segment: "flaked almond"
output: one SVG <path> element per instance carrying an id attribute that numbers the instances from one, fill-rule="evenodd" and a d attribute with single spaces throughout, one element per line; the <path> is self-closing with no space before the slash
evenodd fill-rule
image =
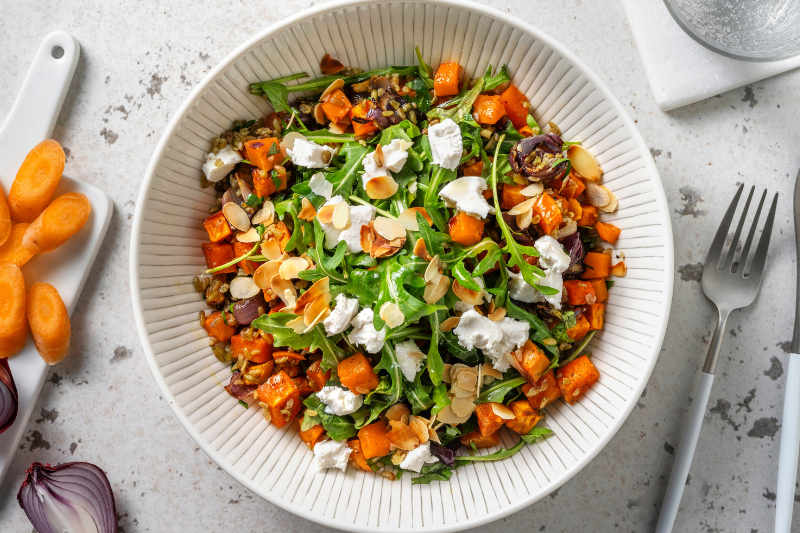
<path id="1" fill-rule="evenodd" d="M 601 208 L 609 204 L 612 201 L 606 188 L 598 185 L 590 181 L 587 181 L 585 192 L 587 200 L 590 204 L 596 207 Z"/>
<path id="2" fill-rule="evenodd" d="M 570 220 L 562 228 L 557 229 L 556 239 L 560 240 L 567 237 L 571 235 L 577 231 L 577 222 L 574 220 Z"/>
<path id="3" fill-rule="evenodd" d="M 467 421 L 471 417 L 472 412 L 470 412 L 464 416 L 464 415 L 459 416 L 455 414 L 453 410 L 451 405 L 447 405 L 439 412 L 437 420 L 442 423 L 446 424 L 453 425 L 461 424 Z"/>
<path id="4" fill-rule="evenodd" d="M 260 241 L 261 237 L 255 227 L 251 227 L 250 229 L 244 232 L 239 232 L 236 237 L 239 242 L 246 243 L 255 243 Z"/>
<path id="5" fill-rule="evenodd" d="M 428 427 L 424 418 L 415 416 L 410 416 L 408 424 L 409 427 L 417 438 L 420 443 L 424 443 L 428 441 L 429 437 Z"/>
<path id="6" fill-rule="evenodd" d="M 463 301 L 474 306 L 483 304 L 483 291 L 476 291 L 466 288 L 459 284 L 456 279 L 453 283 L 453 291 L 457 297 Z"/>
<path id="7" fill-rule="evenodd" d="M 331 57 L 329 54 L 325 54 L 320 62 L 320 69 L 323 75 L 332 75 L 344 69 L 345 67 L 341 62 Z"/>
<path id="8" fill-rule="evenodd" d="M 296 304 L 297 296 L 296 290 L 292 282 L 283 278 L 279 274 L 273 276 L 270 281 L 271 290 L 280 298 L 287 308 L 289 308 L 293 311 Z"/>
<path id="9" fill-rule="evenodd" d="M 440 330 L 444 332 L 450 331 L 456 327 L 457 327 L 460 321 L 460 317 L 449 317 L 440 324 Z"/>
<path id="10" fill-rule="evenodd" d="M 477 377 L 474 373 L 470 372 L 460 372 L 457 377 L 456 384 L 462 389 L 470 392 L 475 393 L 477 385 Z"/>
<path id="11" fill-rule="evenodd" d="M 302 207 L 300 213 L 298 214 L 298 218 L 305 221 L 312 222 L 317 213 L 313 205 L 305 196 L 302 200 Z"/>
<path id="12" fill-rule="evenodd" d="M 262 243 L 261 248 L 261 252 L 264 257 L 269 261 L 274 261 L 279 259 L 283 255 L 281 251 L 280 246 L 277 240 L 273 238 L 266 241 Z"/>
<path id="13" fill-rule="evenodd" d="M 329 316 L 330 316 L 331 312 L 330 308 L 325 308 L 319 313 L 317 317 L 313 319 L 303 332 L 306 333 L 310 332 L 316 325 L 324 320 Z M 305 316 L 304 319 L 305 321 Z"/>
<path id="14" fill-rule="evenodd" d="M 420 443 L 414 432 L 405 424 L 400 421 L 390 421 L 391 429 L 386 435 L 386 437 L 392 445 L 402 450 L 413 450 Z"/>
<path id="15" fill-rule="evenodd" d="M 333 212 L 332 221 L 333 224 L 336 229 L 343 230 L 350 226 L 350 207 L 344 200 L 336 204 Z"/>
<path id="16" fill-rule="evenodd" d="M 420 237 L 416 242 L 413 251 L 414 255 L 423 259 L 427 261 L 431 261 L 431 256 L 428 254 L 424 240 Z"/>
<path id="17" fill-rule="evenodd" d="M 441 276 L 437 284 L 430 284 L 426 285 L 423 295 L 424 300 L 429 304 L 434 304 L 443 297 L 444 297 L 450 287 L 451 280 L 446 276 Z"/>
<path id="18" fill-rule="evenodd" d="M 388 257 L 398 252 L 405 245 L 405 237 L 398 238 L 388 241 L 380 235 L 374 232 L 374 241 L 371 246 L 370 252 L 370 256 L 376 258 L 383 258 Z"/>
<path id="19" fill-rule="evenodd" d="M 295 333 L 300 334 L 304 332 L 306 328 L 303 316 L 299 316 L 286 323 L 287 327 L 291 328 Z"/>
<path id="20" fill-rule="evenodd" d="M 573 170 L 578 173 L 582 177 L 592 181 L 598 181 L 602 175 L 602 171 L 597 161 L 586 149 L 579 145 L 571 145 L 567 150 L 567 156 L 570 160 Z"/>
<path id="21" fill-rule="evenodd" d="M 509 210 L 507 214 L 515 216 L 522 214 L 533 209 L 533 207 L 537 200 L 537 198 L 530 198 L 518 204 Z"/>
<path id="22" fill-rule="evenodd" d="M 429 426 L 428 431 L 428 436 L 429 440 L 438 444 L 441 444 L 440 438 L 438 436 L 438 432 L 437 434 L 436 430 Z"/>
<path id="23" fill-rule="evenodd" d="M 472 398 L 454 398 L 451 402 L 450 406 L 452 410 L 453 414 L 459 417 L 468 416 L 472 414 L 475 410 L 477 406 L 474 402 L 474 397 Z M 441 420 L 441 411 L 439 419 Z"/>
<path id="24" fill-rule="evenodd" d="M 385 199 L 389 198 L 395 194 L 399 187 L 396 181 L 392 177 L 386 176 L 376 176 L 368 181 L 365 187 L 365 191 L 370 199 Z"/>
<path id="25" fill-rule="evenodd" d="M 442 262 L 437 254 L 429 263 L 424 274 L 424 281 L 427 283 L 438 283 L 438 280 L 441 275 L 440 268 L 441 270 Z"/>
<path id="26" fill-rule="evenodd" d="M 386 302 L 381 306 L 379 314 L 389 328 L 392 329 L 399 327 L 405 322 L 405 318 L 399 306 L 393 302 Z"/>
<path id="27" fill-rule="evenodd" d="M 301 257 L 307 261 L 309 265 L 309 269 L 313 269 L 316 268 L 314 261 L 307 253 L 303 253 L 300 257 Z"/>
<path id="28" fill-rule="evenodd" d="M 541 195 L 544 190 L 543 184 L 539 182 L 530 185 L 521 190 L 520 194 L 527 197 L 533 197 Z"/>
<path id="29" fill-rule="evenodd" d="M 321 207 L 317 214 L 317 218 L 321 224 L 328 224 L 332 223 L 333 219 L 334 212 L 338 204 L 332 204 Z"/>
<path id="30" fill-rule="evenodd" d="M 223 213 L 227 221 L 234 227 L 240 231 L 247 231 L 250 227 L 250 220 L 247 214 L 240 206 L 233 202 L 227 202 L 222 208 Z"/>
<path id="31" fill-rule="evenodd" d="M 325 310 L 330 308 L 331 297 L 330 293 L 325 293 L 304 307 L 303 314 L 306 326 L 309 326 L 313 324 L 316 317 Z M 297 310 L 297 306 L 295 306 L 295 313 L 301 314 Z"/>
<path id="32" fill-rule="evenodd" d="M 258 267 L 253 276 L 254 282 L 262 289 L 271 289 L 271 281 L 274 276 L 279 275 L 279 270 L 281 265 L 281 261 L 275 260 L 271 260 Z M 263 244 L 262 249 L 263 251 Z"/>
<path id="33" fill-rule="evenodd" d="M 368 224 L 362 225 L 360 229 L 360 243 L 362 248 L 364 252 L 372 255 L 372 249 L 376 236 L 372 223 Z"/>
<path id="34" fill-rule="evenodd" d="M 325 125 L 325 116 L 322 108 L 320 103 L 315 105 L 313 111 L 313 115 L 316 122 L 321 125 Z"/>
<path id="35" fill-rule="evenodd" d="M 305 307 L 322 296 L 326 294 L 330 295 L 330 282 L 328 276 L 317 281 L 302 294 L 297 300 L 295 308 L 296 312 L 300 313 L 304 311 Z"/>
<path id="36" fill-rule="evenodd" d="M 504 420 L 514 420 L 515 416 L 512 410 L 506 406 L 500 403 L 493 402 L 491 404 L 493 412 L 499 417 Z"/>
<path id="37" fill-rule="evenodd" d="M 446 383 L 451 383 L 452 381 L 451 374 L 451 370 L 453 365 L 449 364 L 444 365 L 442 381 Z"/>
<path id="38" fill-rule="evenodd" d="M 332 93 L 344 87 L 344 80 L 340 78 L 333 81 L 325 90 L 320 97 L 320 102 L 325 102 Z"/>
<path id="39" fill-rule="evenodd" d="M 282 279 L 289 280 L 299 278 L 299 273 L 305 270 L 310 266 L 304 258 L 300 257 L 290 257 L 280 265 L 279 273 Z"/>
<path id="40" fill-rule="evenodd" d="M 609 213 L 616 211 L 618 207 L 618 202 L 616 196 L 608 189 L 604 186 L 599 186 L 608 194 L 609 198 L 609 203 L 603 206 L 599 207 L 601 211 Z"/>
<path id="41" fill-rule="evenodd" d="M 501 307 L 496 309 L 490 313 L 488 314 L 488 318 L 493 321 L 496 322 L 502 320 L 506 315 L 506 309 Z"/>
<path id="42" fill-rule="evenodd" d="M 349 123 L 335 123 L 331 122 L 328 126 L 328 130 L 333 133 L 339 135 L 346 133 L 347 128 L 349 127 Z"/>
<path id="43" fill-rule="evenodd" d="M 283 138 L 281 142 L 285 149 L 294 150 L 294 145 L 297 140 L 301 140 L 305 141 L 306 137 L 298 132 L 288 132 Z"/>
<path id="44" fill-rule="evenodd" d="M 379 142 L 375 150 L 372 155 L 377 167 L 385 167 L 385 159 L 382 147 Z"/>
<path id="45" fill-rule="evenodd" d="M 481 372 L 483 376 L 490 376 L 496 379 L 502 379 L 503 375 L 502 373 L 494 368 L 491 363 L 484 363 L 481 368 Z"/>
<path id="46" fill-rule="evenodd" d="M 417 213 L 421 214 L 431 227 L 433 224 L 431 217 L 423 207 L 413 207 L 405 210 L 398 216 L 397 221 L 410 231 L 419 231 L 419 225 L 417 219 Z"/>
<path id="47" fill-rule="evenodd" d="M 252 220 L 252 224 L 256 225 L 263 224 L 268 225 L 272 223 L 274 219 L 275 213 L 274 204 L 270 200 L 266 200 L 262 205 L 261 209 L 253 215 Z"/>
<path id="48" fill-rule="evenodd" d="M 533 210 L 528 210 L 523 213 L 516 216 L 516 222 L 518 227 L 523 230 L 529 227 L 532 221 L 533 214 Z"/>
<path id="49" fill-rule="evenodd" d="M 240 277 L 233 278 L 230 283 L 230 294 L 235 299 L 247 299 L 256 296 L 261 290 L 259 286 L 257 286 L 252 277 Z"/>
<path id="50" fill-rule="evenodd" d="M 385 412 L 385 416 L 388 420 L 393 421 L 399 421 L 404 415 L 408 416 L 410 413 L 409 407 L 401 403 L 399 403 L 392 406 Z"/>
<path id="51" fill-rule="evenodd" d="M 624 261 L 620 261 L 612 266 L 611 271 L 612 275 L 619 277 L 625 277 L 627 273 L 627 267 Z"/>

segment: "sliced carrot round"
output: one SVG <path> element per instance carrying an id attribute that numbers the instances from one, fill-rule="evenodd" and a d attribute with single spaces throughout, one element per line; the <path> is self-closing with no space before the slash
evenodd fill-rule
<path id="1" fill-rule="evenodd" d="M 67 310 L 57 290 L 51 285 L 44 283 L 34 283 L 28 292 L 27 299 L 27 317 L 35 344 L 41 356 L 47 364 L 53 365 L 61 361 L 68 354 L 71 334 L 71 325 Z"/>
<path id="2" fill-rule="evenodd" d="M 9 193 L 8 202 L 11 218 L 18 222 L 32 222 L 43 212 L 50 202 L 62 175 L 65 163 L 65 153 L 57 141 L 49 139 L 40 143 L 29 152 L 18 171 Z"/>
<path id="3" fill-rule="evenodd" d="M 0 358 L 5 358 L 15 355 L 25 346 L 28 329 L 28 323 L 25 312 L 26 306 L 26 299 L 25 284 L 22 272 L 16 265 L 9 263 L 0 263 L 0 314 Z"/>
<path id="4" fill-rule="evenodd" d="M 23 241 L 23 247 L 28 251 L 35 254 L 47 253 L 62 245 L 70 237 L 83 227 L 88 219 L 91 209 L 91 205 L 87 197 L 83 193 L 70 192 L 56 198 L 35 220 L 26 231 Z"/>

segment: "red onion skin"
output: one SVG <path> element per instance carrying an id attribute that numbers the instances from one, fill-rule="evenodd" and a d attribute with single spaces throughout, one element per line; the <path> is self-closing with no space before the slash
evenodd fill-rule
<path id="1" fill-rule="evenodd" d="M 241 372 L 237 370 L 233 374 L 228 385 L 223 388 L 233 397 L 239 400 L 243 400 L 253 395 L 253 392 L 257 389 L 257 385 L 236 385 L 234 382 L 242 379 Z"/>
<path id="2" fill-rule="evenodd" d="M 257 311 L 260 306 L 262 310 L 268 309 L 262 292 L 260 293 L 254 297 L 244 300 L 237 301 L 233 305 L 232 311 L 237 324 L 244 325 L 249 325 L 262 314 Z"/>
<path id="3" fill-rule="evenodd" d="M 0 359 L 0 434 L 9 428 L 14 422 L 18 413 L 18 393 L 15 384 L 7 359 Z"/>

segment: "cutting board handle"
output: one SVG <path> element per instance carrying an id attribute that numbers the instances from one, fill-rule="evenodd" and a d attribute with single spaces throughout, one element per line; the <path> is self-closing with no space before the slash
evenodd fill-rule
<path id="1" fill-rule="evenodd" d="M 37 144 L 43 140 L 51 137 L 53 131 L 80 56 L 80 46 L 77 40 L 65 31 L 57 31 L 48 35 L 38 49 L 21 88 L 8 116 L 0 130 L 0 145 L 2 149 L 0 156 L 0 181 L 7 191 L 26 154 Z"/>

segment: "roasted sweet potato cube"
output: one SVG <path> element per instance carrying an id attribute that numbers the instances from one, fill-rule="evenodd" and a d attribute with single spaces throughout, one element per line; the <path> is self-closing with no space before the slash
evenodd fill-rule
<path id="1" fill-rule="evenodd" d="M 586 270 L 582 276 L 582 279 L 592 279 L 605 278 L 610 275 L 611 267 L 611 255 L 604 253 L 590 252 L 586 254 L 584 261 Z"/>
<path id="2" fill-rule="evenodd" d="M 320 359 L 311 364 L 306 371 L 306 373 L 315 392 L 319 392 L 325 385 L 325 384 L 331 375 L 331 371 L 323 372 Z"/>
<path id="3" fill-rule="evenodd" d="M 231 353 L 234 358 L 238 358 L 241 355 L 250 362 L 258 364 L 264 363 L 272 359 L 273 345 L 266 340 L 260 337 L 255 337 L 250 340 L 244 339 L 240 333 L 231 337 Z"/>
<path id="4" fill-rule="evenodd" d="M 302 374 L 302 369 L 300 366 L 300 362 L 306 359 L 301 354 L 289 351 L 273 351 L 272 356 L 276 363 L 275 370 L 276 372 L 281 371 L 285 372 L 290 377 L 294 378 Z"/>
<path id="5" fill-rule="evenodd" d="M 391 444 L 387 437 L 388 429 L 385 423 L 381 420 L 362 427 L 358 432 L 358 436 L 361 446 L 362 453 L 366 459 L 387 456 L 391 451 Z"/>
<path id="6" fill-rule="evenodd" d="M 503 184 L 500 196 L 500 205 L 502 210 L 508 210 L 528 199 L 529 198 L 521 194 L 521 191 L 527 187 L 527 185 L 519 185 Z"/>
<path id="7" fill-rule="evenodd" d="M 506 421 L 506 426 L 510 429 L 522 435 L 528 434 L 535 426 L 541 418 L 537 410 L 535 410 L 529 402 L 523 399 L 511 402 L 508 406 L 515 415 L 514 419 Z"/>
<path id="8" fill-rule="evenodd" d="M 375 108 L 373 101 L 368 99 L 363 100 L 357 105 L 351 108 L 350 113 L 350 118 L 354 133 L 358 137 L 369 135 L 379 129 L 374 120 L 368 119 L 367 116 L 369 114 L 370 110 Z"/>
<path id="9" fill-rule="evenodd" d="M 357 353 L 352 356 L 338 363 L 337 371 L 339 378 L 343 385 L 355 394 L 365 394 L 378 386 L 379 380 L 368 359 L 362 353 Z"/>
<path id="10" fill-rule="evenodd" d="M 448 231 L 453 241 L 466 246 L 478 243 L 482 239 L 484 230 L 484 222 L 479 219 L 464 212 L 461 212 L 452 217 L 448 223 Z"/>
<path id="11" fill-rule="evenodd" d="M 362 450 L 361 444 L 358 438 L 347 441 L 347 446 L 351 449 L 350 460 L 352 465 L 362 470 L 372 472 L 372 470 L 368 464 Z"/>
<path id="12" fill-rule="evenodd" d="M 531 340 L 527 340 L 520 350 L 520 356 L 517 360 L 520 366 L 527 376 L 529 380 L 534 381 L 538 380 L 547 370 L 550 364 L 550 360 Z"/>
<path id="13" fill-rule="evenodd" d="M 600 303 L 594 303 L 585 307 L 584 315 L 590 327 L 590 330 L 599 330 L 603 328 L 604 304 Z"/>
<path id="14" fill-rule="evenodd" d="M 555 377 L 554 373 L 551 369 L 539 380 L 533 383 L 528 383 L 522 386 L 522 390 L 532 407 L 536 410 L 544 409 L 546 405 L 550 404 L 561 396 L 561 391 Z"/>
<path id="15" fill-rule="evenodd" d="M 222 312 L 216 311 L 207 316 L 203 324 L 209 336 L 214 338 L 219 342 L 229 341 L 236 332 L 236 328 L 229 325 L 225 322 L 233 323 L 233 317 L 232 313 L 226 313 L 224 318 Z"/>
<path id="16" fill-rule="evenodd" d="M 277 138 L 265 138 L 263 139 L 251 140 L 244 143 L 247 158 L 251 164 L 267 172 L 282 161 L 286 156 L 285 152 L 281 150 L 281 146 Z M 272 155 L 269 154 L 272 150 Z"/>
<path id="17" fill-rule="evenodd" d="M 305 398 L 315 392 L 312 386 L 310 381 L 307 376 L 299 375 L 292 378 L 294 382 L 298 389 L 299 394 L 301 398 Z"/>
<path id="18" fill-rule="evenodd" d="M 292 378 L 283 371 L 279 371 L 264 382 L 257 389 L 259 400 L 267 404 L 272 423 L 281 428 L 290 422 L 299 412 L 302 406 L 298 389 Z"/>
<path id="19" fill-rule="evenodd" d="M 579 398 L 592 384 L 596 382 L 600 375 L 597 369 L 585 354 L 568 363 L 558 370 L 556 377 L 559 387 L 565 400 L 570 404 L 574 404 Z"/>
<path id="20" fill-rule="evenodd" d="M 276 192 L 286 190 L 287 186 L 287 176 L 282 167 L 268 171 L 264 171 L 257 167 L 252 167 L 253 192 L 259 197 L 264 198 L 269 196 Z"/>
<path id="21" fill-rule="evenodd" d="M 565 198 L 574 199 L 581 195 L 584 191 L 586 187 L 584 181 L 580 178 L 573 175 L 570 175 L 565 185 L 561 189 L 561 193 Z"/>
<path id="22" fill-rule="evenodd" d="M 553 198 L 546 193 L 542 193 L 534 204 L 534 210 L 540 217 L 539 225 L 546 234 L 549 234 L 559 227 L 563 219 L 561 211 Z"/>
<path id="23" fill-rule="evenodd" d="M 495 433 L 504 424 L 505 420 L 498 416 L 494 411 L 491 403 L 484 403 L 477 406 L 475 412 L 477 418 L 480 434 L 485 437 Z"/>
<path id="24" fill-rule="evenodd" d="M 589 281 L 577 280 L 568 280 L 564 282 L 564 288 L 567 293 L 567 300 L 570 305 L 577 306 L 586 305 L 590 301 L 594 302 L 596 299 L 596 294 L 593 286 Z"/>
<path id="25" fill-rule="evenodd" d="M 582 314 L 576 319 L 576 325 L 566 330 L 567 335 L 573 340 L 577 341 L 583 338 L 590 330 L 590 325 L 585 316 Z"/>
<path id="26" fill-rule="evenodd" d="M 451 63 L 442 63 L 437 70 L 434 76 L 434 92 L 437 97 L 458 95 L 459 91 L 459 83 L 463 69 L 458 63 L 453 62 Z"/>
<path id="27" fill-rule="evenodd" d="M 595 228 L 598 232 L 601 239 L 612 244 L 616 242 L 621 232 L 620 228 L 614 225 L 610 224 L 606 224 L 601 222 L 596 222 Z"/>
<path id="28" fill-rule="evenodd" d="M 207 232 L 212 243 L 217 243 L 229 237 L 233 233 L 229 223 L 225 217 L 223 212 L 221 210 L 203 219 L 203 224 Z"/>
<path id="29" fill-rule="evenodd" d="M 306 444 L 309 449 L 313 450 L 315 445 L 323 440 L 325 436 L 325 432 L 323 427 L 319 424 L 318 424 L 306 431 L 300 431 L 299 435 L 302 441 Z"/>
<path id="30" fill-rule="evenodd" d="M 216 268 L 232 261 L 235 257 L 232 244 L 227 243 L 205 243 L 201 246 L 209 269 Z M 234 264 L 218 272 L 225 273 L 235 273 L 237 269 Z"/>
<path id="31" fill-rule="evenodd" d="M 482 435 L 480 431 L 477 430 L 464 435 L 460 438 L 461 443 L 466 446 L 470 446 L 470 443 L 474 443 L 477 449 L 487 448 L 499 445 L 500 440 L 499 431 L 497 431 L 489 435 Z"/>
<path id="32" fill-rule="evenodd" d="M 334 123 L 338 123 L 348 116 L 352 107 L 351 103 L 345 94 L 341 89 L 337 89 L 327 96 L 324 102 L 320 104 L 323 112 L 328 119 Z"/>
<path id="33" fill-rule="evenodd" d="M 234 242 L 233 246 L 235 257 L 241 257 L 247 254 L 253 247 L 255 243 Z M 260 263 L 247 259 L 243 259 L 237 263 L 237 266 L 245 270 L 246 274 L 252 275 L 260 265 Z"/>
<path id="34" fill-rule="evenodd" d="M 594 226 L 598 220 L 599 216 L 598 209 L 594 206 L 590 204 L 581 204 L 582 212 L 581 218 L 577 222 L 578 226 Z"/>
<path id="35" fill-rule="evenodd" d="M 596 297 L 595 302 L 598 303 L 605 301 L 608 297 L 608 293 L 605 279 L 593 279 L 588 281 L 592 284 L 594 289 Z"/>
<path id="36" fill-rule="evenodd" d="M 291 237 L 291 233 L 286 225 L 281 221 L 278 222 L 269 226 L 265 231 L 264 236 L 264 240 L 272 239 L 276 239 L 283 254 L 285 251 L 285 247 Z"/>
<path id="37" fill-rule="evenodd" d="M 480 176 L 483 171 L 484 163 L 481 159 L 479 161 L 471 165 L 463 167 L 463 176 Z"/>

